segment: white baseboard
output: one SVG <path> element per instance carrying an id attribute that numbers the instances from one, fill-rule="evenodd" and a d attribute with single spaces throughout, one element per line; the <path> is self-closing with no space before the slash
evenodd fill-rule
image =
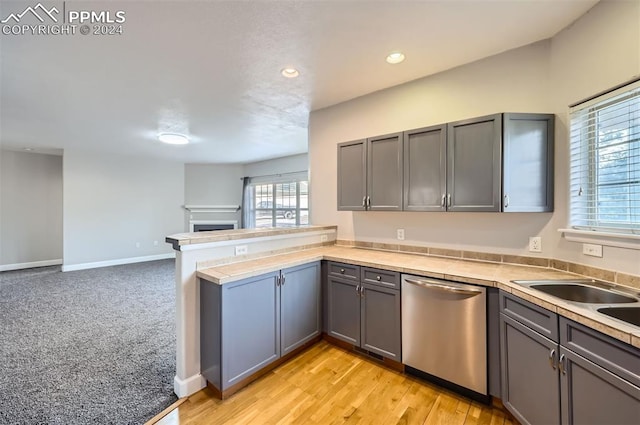
<path id="1" fill-rule="evenodd" d="M 198 374 L 183 380 L 177 377 L 179 376 L 174 376 L 174 391 L 176 395 L 180 398 L 189 396 L 206 387 L 206 380 L 202 375 Z"/>
<path id="2" fill-rule="evenodd" d="M 62 265 L 62 271 L 64 272 L 88 269 L 118 265 L 130 264 L 135 263 L 167 259 L 175 258 L 175 252 L 171 253 L 147 256 L 134 257 L 119 259 L 96 262 L 75 264 L 71 265 Z"/>
<path id="3" fill-rule="evenodd" d="M 54 259 L 56 260 L 34 261 L 36 262 L 17 263 L 4 265 L 0 265 L 0 271 L 7 271 L 25 269 L 30 268 L 50 266 L 63 264 L 63 259 Z"/>

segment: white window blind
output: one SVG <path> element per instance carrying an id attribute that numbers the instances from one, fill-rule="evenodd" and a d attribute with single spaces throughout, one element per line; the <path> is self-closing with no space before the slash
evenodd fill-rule
<path id="1" fill-rule="evenodd" d="M 636 82 L 573 107 L 570 111 L 570 222 L 573 229 L 609 232 L 640 234 L 640 80 Z"/>

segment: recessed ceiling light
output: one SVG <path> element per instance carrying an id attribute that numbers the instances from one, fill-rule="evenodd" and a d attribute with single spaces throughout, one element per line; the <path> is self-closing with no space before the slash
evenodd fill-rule
<path id="1" fill-rule="evenodd" d="M 27 147 L 22 149 L 25 151 L 32 151 L 35 149 Z"/>
<path id="2" fill-rule="evenodd" d="M 281 73 L 284 77 L 289 78 L 294 78 L 299 76 L 299 72 L 297 69 L 293 68 L 285 68 L 281 70 Z"/>
<path id="3" fill-rule="evenodd" d="M 161 133 L 157 136 L 159 140 L 164 143 L 176 145 L 181 145 L 188 144 L 189 140 L 187 136 L 181 134 L 175 133 Z"/>
<path id="4" fill-rule="evenodd" d="M 394 53 L 390 53 L 386 58 L 386 61 L 391 64 L 396 64 L 400 63 L 405 60 L 405 56 L 403 53 L 399 52 L 392 52 Z"/>

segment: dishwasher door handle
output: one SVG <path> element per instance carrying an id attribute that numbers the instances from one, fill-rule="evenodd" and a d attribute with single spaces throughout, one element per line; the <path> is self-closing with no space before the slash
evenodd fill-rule
<path id="1" fill-rule="evenodd" d="M 405 281 L 409 283 L 423 287 L 427 289 L 433 289 L 441 291 L 459 294 L 468 295 L 477 295 L 482 294 L 482 290 L 465 289 L 454 286 L 437 283 L 430 281 L 425 281 L 406 278 L 405 277 Z"/>

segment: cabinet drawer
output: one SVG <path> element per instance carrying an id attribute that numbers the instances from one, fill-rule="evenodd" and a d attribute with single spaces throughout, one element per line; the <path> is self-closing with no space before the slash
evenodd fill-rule
<path id="1" fill-rule="evenodd" d="M 334 276 L 338 276 L 349 279 L 358 280 L 360 279 L 360 267 L 358 266 L 348 264 L 333 262 L 329 262 L 329 274 Z"/>
<path id="2" fill-rule="evenodd" d="M 553 341 L 558 342 L 558 318 L 557 314 L 543 308 L 511 294 L 501 291 L 500 294 L 500 311 L 506 315 L 514 319 Z"/>
<path id="3" fill-rule="evenodd" d="M 371 284 L 390 288 L 399 289 L 400 276 L 399 273 L 390 271 L 377 269 L 373 268 L 363 267 L 361 270 L 362 274 L 361 279 L 363 283 L 367 283 Z"/>
<path id="4" fill-rule="evenodd" d="M 560 341 L 562 345 L 607 370 L 627 380 L 635 385 L 640 387 L 640 350 L 634 347 L 564 317 L 560 317 Z"/>

